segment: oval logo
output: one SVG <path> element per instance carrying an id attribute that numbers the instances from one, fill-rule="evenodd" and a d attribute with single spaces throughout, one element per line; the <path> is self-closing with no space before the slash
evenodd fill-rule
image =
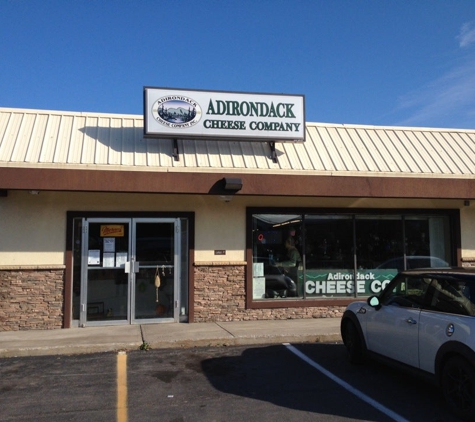
<path id="1" fill-rule="evenodd" d="M 197 102 L 190 98 L 177 95 L 170 95 L 159 99 L 152 105 L 152 114 L 156 121 L 157 121 L 163 125 L 172 128 L 188 128 L 198 123 L 201 118 L 202 113 L 201 108 Z"/>

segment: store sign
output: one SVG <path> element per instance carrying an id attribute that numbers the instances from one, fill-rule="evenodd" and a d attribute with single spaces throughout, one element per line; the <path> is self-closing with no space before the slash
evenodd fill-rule
<path id="1" fill-rule="evenodd" d="M 379 294 L 394 277 L 398 273 L 397 269 L 374 269 L 372 270 L 358 270 L 356 276 L 356 283 L 354 279 L 354 272 L 347 270 L 308 270 L 306 273 L 306 283 L 305 285 L 307 296 L 343 296 L 352 295 L 356 292 L 360 295 L 366 295 Z"/>
<path id="2" fill-rule="evenodd" d="M 190 138 L 222 139 L 231 138 L 235 140 L 252 141 L 286 141 L 301 142 L 305 141 L 305 109 L 303 96 L 241 93 L 213 91 L 197 91 L 174 89 L 151 88 L 145 87 L 144 92 L 144 133 L 146 137 Z"/>

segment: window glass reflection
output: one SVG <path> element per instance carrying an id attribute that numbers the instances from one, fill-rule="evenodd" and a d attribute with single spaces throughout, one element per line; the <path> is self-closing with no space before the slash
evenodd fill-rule
<path id="1" fill-rule="evenodd" d="M 450 217 L 445 215 L 363 214 L 275 214 L 270 213 L 252 215 L 253 285 L 253 300 L 297 298 L 311 299 L 367 296 L 380 293 L 398 272 L 407 268 L 440 267 L 449 266 L 451 253 Z"/>
<path id="2" fill-rule="evenodd" d="M 354 294 L 354 269 L 353 224 L 352 216 L 340 216 L 310 215 L 305 217 L 305 296 L 310 298 L 321 297 L 344 297 Z"/>
<path id="3" fill-rule="evenodd" d="M 357 216 L 355 222 L 357 264 L 359 269 L 370 268 L 378 268 L 394 258 L 403 256 L 403 223 L 402 216 L 393 215 L 395 216 Z"/>
<path id="4" fill-rule="evenodd" d="M 269 215 L 254 215 L 253 220 L 253 299 L 272 298 L 285 298 L 290 297 L 294 298 L 302 295 L 303 289 L 303 282 L 301 276 L 302 254 L 302 218 L 298 215 L 267 214 Z"/>

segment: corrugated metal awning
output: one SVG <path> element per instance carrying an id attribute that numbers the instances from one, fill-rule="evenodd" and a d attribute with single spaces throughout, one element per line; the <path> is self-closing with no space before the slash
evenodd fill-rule
<path id="1" fill-rule="evenodd" d="M 274 174 L 367 176 L 474 178 L 475 172 L 475 130 L 392 127 L 306 123 L 306 143 L 276 143 L 278 162 L 273 162 L 268 142 L 209 141 L 205 140 L 177 140 L 181 158 L 177 162 L 173 156 L 173 143 L 171 139 L 149 139 L 143 137 L 143 116 L 67 112 L 0 108 L 0 167 L 54 168 L 138 171 L 255 173 Z"/>

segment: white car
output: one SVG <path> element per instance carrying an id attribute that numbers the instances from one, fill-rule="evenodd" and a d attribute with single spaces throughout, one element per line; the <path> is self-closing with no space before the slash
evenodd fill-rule
<path id="1" fill-rule="evenodd" d="M 362 363 L 366 356 L 372 356 L 428 375 L 441 386 L 448 405 L 455 414 L 465 420 L 475 420 L 475 270 L 460 268 L 431 269 L 407 270 L 398 274 L 379 295 L 369 297 L 367 301 L 353 302 L 347 307 L 341 322 L 341 334 L 351 362 Z"/>

